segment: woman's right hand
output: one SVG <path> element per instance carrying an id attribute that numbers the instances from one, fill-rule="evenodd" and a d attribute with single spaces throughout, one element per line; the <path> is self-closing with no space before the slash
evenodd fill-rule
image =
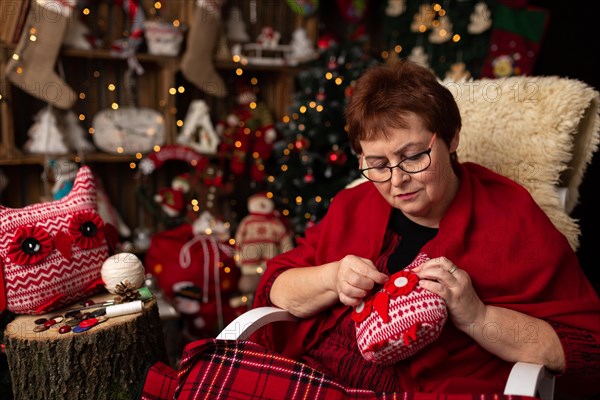
<path id="1" fill-rule="evenodd" d="M 340 301 L 344 304 L 350 306 L 356 306 L 361 303 L 362 299 L 367 296 L 376 284 L 383 284 L 389 279 L 387 275 L 379 272 L 371 260 L 353 255 L 348 255 L 341 259 L 338 263 L 336 281 L 336 288 Z"/>

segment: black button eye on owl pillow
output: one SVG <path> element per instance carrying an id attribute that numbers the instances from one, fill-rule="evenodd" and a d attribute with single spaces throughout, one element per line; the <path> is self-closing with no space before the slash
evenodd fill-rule
<path id="1" fill-rule="evenodd" d="M 103 223 L 97 208 L 94 176 L 88 166 L 82 166 L 77 173 L 73 187 L 67 195 L 59 200 L 34 204 L 18 209 L 0 206 L 0 311 L 7 309 L 16 314 L 39 314 L 47 312 L 89 296 L 102 287 L 101 270 L 103 263 L 108 257 L 116 237 L 116 229 Z"/>

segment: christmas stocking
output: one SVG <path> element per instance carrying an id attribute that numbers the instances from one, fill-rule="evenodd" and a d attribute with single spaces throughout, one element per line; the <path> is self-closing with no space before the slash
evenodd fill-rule
<path id="1" fill-rule="evenodd" d="M 514 6 L 511 1 L 503 0 L 496 7 L 493 12 L 493 27 L 490 50 L 482 70 L 482 77 L 493 78 L 499 78 L 517 75 L 531 75 L 537 58 L 548 20 L 548 11 L 528 6 L 526 1 L 517 2 L 520 6 Z"/>
<path id="2" fill-rule="evenodd" d="M 185 78 L 207 94 L 222 97 L 226 96 L 227 92 L 223 81 L 216 71 L 212 62 L 214 50 L 220 30 L 220 13 L 222 0 L 198 0 L 193 19 L 187 38 L 187 46 L 181 62 L 181 70 Z"/>
<path id="3" fill-rule="evenodd" d="M 32 6 L 27 24 L 22 33 L 14 54 L 7 64 L 6 68 L 8 80 L 29 94 L 61 109 L 70 109 L 76 100 L 76 93 L 53 71 L 66 29 L 69 17 L 72 13 L 73 0 L 66 1 L 56 0 L 37 0 L 32 2 Z"/>

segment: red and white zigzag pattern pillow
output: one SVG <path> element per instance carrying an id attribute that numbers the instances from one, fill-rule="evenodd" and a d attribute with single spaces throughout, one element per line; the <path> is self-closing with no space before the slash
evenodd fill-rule
<path id="1" fill-rule="evenodd" d="M 104 224 L 97 211 L 94 177 L 89 167 L 84 166 L 79 169 L 71 192 L 60 200 L 35 204 L 19 209 L 0 207 L 0 310 L 7 309 L 18 314 L 38 314 L 49 311 L 78 300 L 94 292 L 101 282 L 100 270 L 104 261 L 109 256 L 109 248 L 105 235 Z"/>
<path id="2" fill-rule="evenodd" d="M 409 270 L 430 259 L 425 255 L 420 253 L 413 262 L 405 269 L 391 276 L 384 286 L 354 309 L 352 317 L 356 325 L 356 335 L 359 349 L 362 355 L 366 360 L 386 365 L 395 363 L 413 355 L 438 338 L 447 319 L 448 315 L 445 302 L 440 296 L 418 286 L 418 276 Z"/>

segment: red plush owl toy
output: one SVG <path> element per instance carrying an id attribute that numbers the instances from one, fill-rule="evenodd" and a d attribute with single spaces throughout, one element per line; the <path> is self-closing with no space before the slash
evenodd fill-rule
<path id="1" fill-rule="evenodd" d="M 74 302 L 90 295 L 98 289 L 102 283 L 100 272 L 103 263 L 109 255 L 109 239 L 112 244 L 117 235 L 114 227 L 108 231 L 97 210 L 94 176 L 88 166 L 83 166 L 78 170 L 72 190 L 64 197 L 56 201 L 33 204 L 20 209 L 16 209 L 0 206 L 0 311 L 6 309 L 17 314 L 40 314 Z"/>

